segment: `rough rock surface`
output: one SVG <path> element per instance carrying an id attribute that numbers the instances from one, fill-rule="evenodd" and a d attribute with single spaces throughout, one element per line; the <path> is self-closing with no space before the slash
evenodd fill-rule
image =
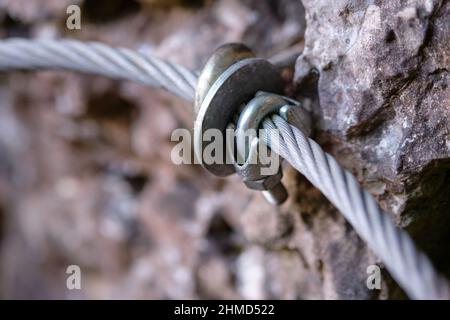
<path id="1" fill-rule="evenodd" d="M 298 297 L 298 290 L 289 278 L 281 279 L 290 268 L 296 268 L 297 255 L 287 256 L 284 271 L 276 265 L 279 261 L 275 254 L 248 241 L 242 231 L 241 215 L 252 202 L 264 204 L 262 197 L 246 189 L 236 176 L 224 181 L 211 176 L 198 166 L 175 166 L 170 160 L 172 131 L 177 128 L 189 128 L 193 126 L 191 105 L 167 93 L 130 83 L 68 73 L 44 71 L 1 75 L 0 96 L 0 207 L 1 225 L 0 296 L 10 298 L 230 298 Z M 303 9 L 297 0 L 276 1 L 234 0 L 212 1 L 173 1 L 171 5 L 166 1 L 97 0 L 71 1 L 39 1 L 39 7 L 29 1 L 0 1 L 0 36 L 45 37 L 71 37 L 86 40 L 98 40 L 109 44 L 137 49 L 198 69 L 216 47 L 226 42 L 243 41 L 264 56 L 275 56 L 302 43 L 304 28 Z M 65 28 L 66 6 L 78 2 L 82 12 L 82 29 L 71 31 Z M 67 291 L 65 270 L 71 264 L 80 265 L 82 272 L 82 290 Z M 266 270 L 266 261 L 270 259 L 273 271 Z"/>
<path id="2" fill-rule="evenodd" d="M 419 0 L 415 1 L 305 1 L 307 27 L 305 38 L 305 50 L 297 62 L 295 80 L 300 85 L 315 82 L 317 104 L 316 113 L 319 140 L 350 169 L 354 171 L 366 187 L 378 197 L 383 207 L 392 214 L 401 227 L 406 227 L 432 258 L 442 271 L 449 272 L 450 258 L 447 246 L 449 238 L 450 208 L 449 198 L 450 190 L 450 91 L 449 87 L 450 43 L 450 3 L 446 1 Z"/>
<path id="3" fill-rule="evenodd" d="M 301 175 L 287 167 L 284 179 L 291 195 L 289 203 L 278 209 L 267 204 L 259 194 L 246 189 L 236 176 L 223 180 L 212 177 L 196 166 L 174 166 L 170 160 L 172 129 L 192 126 L 191 105 L 168 94 L 134 84 L 60 72 L 43 72 L 0 75 L 0 297 L 13 298 L 324 298 L 332 299 L 404 297 L 385 271 L 381 290 L 369 291 L 366 286 L 366 267 L 375 263 L 382 266 L 339 213 Z M 305 48 L 295 67 L 295 83 L 286 90 L 313 102 L 317 140 L 345 166 L 352 170 L 403 227 L 407 227 L 441 270 L 449 274 L 448 242 L 449 210 L 449 146 L 450 96 L 448 86 L 449 42 L 449 3 L 444 1 L 324 1 L 296 0 L 139 1 L 119 0 L 40 1 L 39 9 L 26 0 L 0 1 L 0 36 L 49 37 L 65 36 L 139 49 L 198 69 L 213 49 L 226 41 L 244 41 L 261 55 L 282 57 L 303 45 L 306 12 Z M 65 7 L 76 2 L 82 7 L 82 31 L 65 30 Z M 82 268 L 82 291 L 67 290 L 65 269 L 73 263 Z M 287 79 L 294 71 L 285 69 Z"/>

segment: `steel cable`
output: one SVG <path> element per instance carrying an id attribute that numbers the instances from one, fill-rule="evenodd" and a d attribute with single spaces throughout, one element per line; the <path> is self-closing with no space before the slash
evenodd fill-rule
<path id="1" fill-rule="evenodd" d="M 397 228 L 387 213 L 383 212 L 369 193 L 361 188 L 356 179 L 351 173 L 343 169 L 332 156 L 327 153 L 313 140 L 308 138 L 297 128 L 287 123 L 284 119 L 274 114 L 271 118 L 266 118 L 263 123 L 265 129 L 263 139 L 295 168 L 300 172 L 335 205 L 360 236 L 384 263 L 392 276 L 411 298 L 418 299 L 450 299 L 450 292 L 448 282 L 436 272 L 428 258 L 414 246 L 413 241 L 406 232 Z M 276 130 L 280 133 L 282 139 L 277 139 Z"/>
<path id="2" fill-rule="evenodd" d="M 291 125 L 278 115 L 272 115 L 263 121 L 264 130 L 263 139 L 273 150 L 277 152 L 302 174 L 329 199 L 344 216 L 363 240 L 384 263 L 392 276 L 412 299 L 450 299 L 450 288 L 446 280 L 437 273 L 428 258 L 414 246 L 413 241 L 406 232 L 396 227 L 387 213 L 383 212 L 369 193 L 361 188 L 356 179 L 351 173 L 343 169 L 332 156 L 322 150 L 318 144 L 304 135 L 299 129 Z M 74 40 L 27 40 L 14 38 L 0 41 L 0 70 L 11 70 L 16 69 L 27 70 L 48 68 L 70 70 L 106 76 L 112 78 L 129 80 L 155 87 L 163 88 L 189 101 L 193 100 L 198 75 L 187 68 L 124 48 L 114 48 L 100 43 L 90 42 L 86 43 Z M 277 130 L 282 135 L 280 140 L 273 130 Z"/>
<path id="3" fill-rule="evenodd" d="M 142 84 L 165 89 L 189 101 L 193 99 L 197 76 L 193 71 L 158 58 L 142 54 L 126 48 L 116 48 L 95 42 L 83 42 L 65 39 L 61 40 L 29 40 L 17 38 L 13 38 L 0 41 L 0 70 L 20 69 L 24 70 L 37 69 L 63 69 L 92 74 L 97 74 L 116 79 L 131 80 Z"/>

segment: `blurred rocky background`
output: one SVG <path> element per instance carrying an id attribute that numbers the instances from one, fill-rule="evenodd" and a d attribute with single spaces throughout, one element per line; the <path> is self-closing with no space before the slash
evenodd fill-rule
<path id="1" fill-rule="evenodd" d="M 368 290 L 366 268 L 372 264 L 382 265 L 336 210 L 302 176 L 287 166 L 284 179 L 291 195 L 289 202 L 278 209 L 266 203 L 260 194 L 246 189 L 236 176 L 224 180 L 208 175 L 200 166 L 175 166 L 170 160 L 172 130 L 193 125 L 191 105 L 167 93 L 131 83 L 65 72 L 43 71 L 0 74 L 0 298 L 194 299 L 198 298 L 357 299 L 380 299 L 405 297 L 383 268 L 382 290 Z M 286 61 L 295 53 L 298 57 L 295 67 L 282 70 L 289 83 L 286 92 L 313 105 L 316 128 L 315 138 L 365 185 L 402 228 L 406 228 L 433 260 L 440 271 L 450 275 L 450 203 L 450 96 L 448 67 L 450 63 L 450 4 L 443 0 L 378 1 L 248 0 L 0 0 L 0 37 L 68 37 L 128 47 L 199 70 L 213 49 L 226 42 L 243 41 L 261 56 Z M 79 265 L 82 271 L 82 290 L 67 290 L 65 272 L 68 265 Z M 81 6 L 82 30 L 66 29 L 66 8 L 73 3 Z"/>

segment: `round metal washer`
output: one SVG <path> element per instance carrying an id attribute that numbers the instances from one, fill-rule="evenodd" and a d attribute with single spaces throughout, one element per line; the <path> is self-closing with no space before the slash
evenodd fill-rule
<path id="1" fill-rule="evenodd" d="M 223 144 L 223 159 L 222 163 L 206 164 L 203 160 L 203 150 L 210 142 L 204 142 L 202 138 L 205 131 L 209 129 L 217 129 L 221 131 L 224 141 L 226 136 L 225 131 L 227 127 L 228 123 L 232 121 L 233 116 L 240 106 L 250 101 L 258 91 L 263 91 L 280 94 L 283 90 L 283 81 L 276 67 L 264 59 L 256 58 L 250 58 L 237 62 L 227 69 L 214 83 L 208 92 L 201 106 L 194 124 L 194 149 L 197 159 L 202 163 L 203 167 L 211 173 L 217 176 L 226 176 L 235 172 L 233 164 L 226 164 L 226 140 Z"/>

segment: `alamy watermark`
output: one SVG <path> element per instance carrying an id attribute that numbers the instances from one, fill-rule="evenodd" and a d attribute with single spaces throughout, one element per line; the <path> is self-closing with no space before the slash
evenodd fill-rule
<path id="1" fill-rule="evenodd" d="M 81 268 L 77 265 L 71 265 L 67 267 L 66 272 L 67 275 L 66 284 L 67 289 L 72 290 L 81 290 Z"/>
<path id="2" fill-rule="evenodd" d="M 369 265 L 366 270 L 366 272 L 368 276 L 366 283 L 368 289 L 371 290 L 381 290 L 381 270 L 379 266 L 377 265 Z"/>
<path id="3" fill-rule="evenodd" d="M 208 165 L 217 164 L 232 164 L 236 163 L 240 165 L 249 164 L 255 165 L 259 163 L 262 175 L 273 175 L 278 172 L 280 161 L 278 146 L 281 138 L 279 130 L 275 129 L 263 130 L 257 131 L 253 129 L 242 131 L 231 129 L 225 130 L 225 136 L 221 130 L 215 129 L 209 129 L 204 131 L 202 137 L 193 136 L 191 131 L 186 129 L 177 129 L 172 132 L 171 141 L 177 143 L 173 148 L 171 154 L 171 159 L 173 163 L 177 165 L 186 164 L 204 164 Z M 269 141 L 270 149 L 266 142 L 261 139 L 264 135 L 270 137 Z M 192 154 L 194 149 L 200 150 L 201 154 Z M 194 148 L 195 143 L 203 144 L 203 148 L 197 146 Z"/>
<path id="4" fill-rule="evenodd" d="M 66 20 L 66 25 L 67 29 L 72 30 L 81 30 L 81 8 L 77 5 L 69 5 L 66 10 L 66 12 L 68 16 Z"/>

